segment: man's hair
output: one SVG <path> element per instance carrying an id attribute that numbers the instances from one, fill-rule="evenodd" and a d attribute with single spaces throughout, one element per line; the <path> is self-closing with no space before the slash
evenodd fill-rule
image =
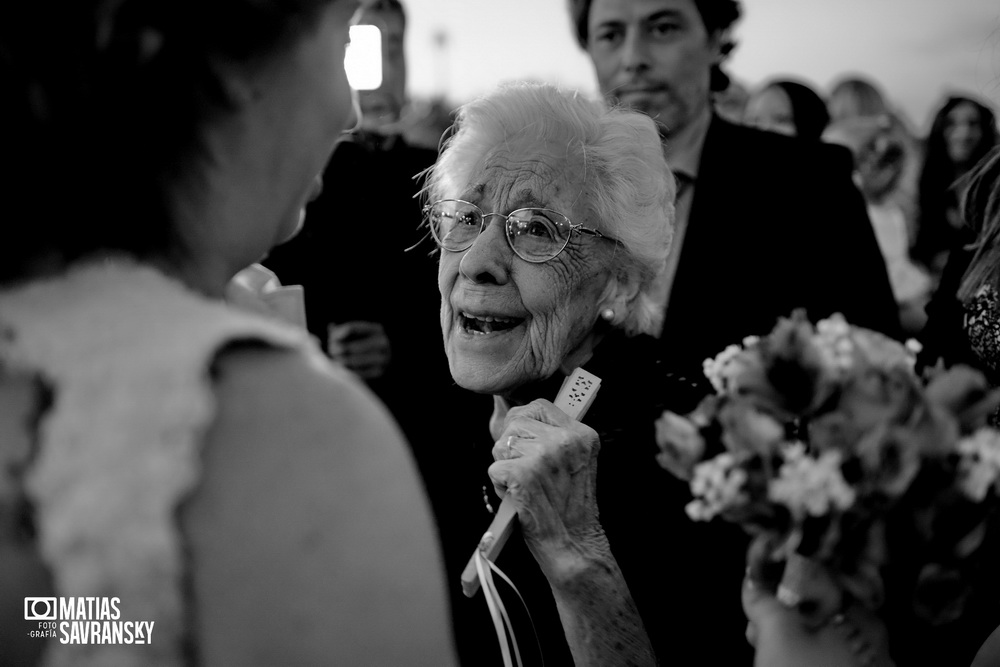
<path id="1" fill-rule="evenodd" d="M 739 0 L 693 0 L 709 35 L 717 31 L 724 31 L 731 27 L 739 18 L 741 14 L 741 6 Z M 586 49 L 589 35 L 588 31 L 589 13 L 593 0 L 570 0 L 570 10 L 578 43 L 582 48 Z"/>
<path id="2" fill-rule="evenodd" d="M 647 115 L 622 109 L 612 109 L 574 93 L 564 92 L 551 85 L 522 83 L 506 85 L 486 96 L 464 105 L 459 111 L 454 133 L 449 137 L 435 166 L 428 173 L 424 196 L 430 200 L 461 197 L 480 162 L 492 151 L 510 142 L 531 146 L 563 146 L 568 164 L 581 170 L 580 192 L 585 200 L 579 211 L 587 211 L 593 224 L 621 243 L 614 260 L 617 281 L 638 281 L 638 294 L 618 325 L 630 334 L 640 333 L 659 334 L 663 319 L 663 306 L 666 294 L 666 262 L 673 234 L 675 184 L 664 158 L 656 126 Z M 609 293 L 618 284 L 613 281 L 608 287 Z"/>

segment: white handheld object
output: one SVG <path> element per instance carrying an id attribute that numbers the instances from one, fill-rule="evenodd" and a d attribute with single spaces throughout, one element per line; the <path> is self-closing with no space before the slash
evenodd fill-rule
<path id="1" fill-rule="evenodd" d="M 476 552 L 481 552 L 485 558 L 494 562 L 511 534 L 517 514 L 512 501 L 508 497 L 504 497 L 491 523 L 462 574 L 462 583 L 463 591 L 467 597 L 473 597 L 480 587 L 480 583 L 476 567 Z M 578 367 L 565 380 L 554 402 L 555 406 L 577 421 L 581 420 L 592 403 L 600 385 L 600 378 Z"/>

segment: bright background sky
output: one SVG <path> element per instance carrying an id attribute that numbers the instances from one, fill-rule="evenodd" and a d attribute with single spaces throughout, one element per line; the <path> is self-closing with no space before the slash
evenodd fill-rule
<path id="1" fill-rule="evenodd" d="M 744 15 L 734 33 L 739 44 L 728 62 L 728 72 L 751 87 L 774 75 L 793 75 L 812 84 L 822 94 L 844 73 L 862 73 L 875 82 L 921 133 L 944 94 L 951 92 L 971 93 L 1000 109 L 1000 0 L 743 0 Z M 505 79 L 540 79 L 596 95 L 596 87 L 589 61 L 573 42 L 566 0 L 402 0 L 408 11 L 407 52 L 410 94 L 419 98 L 444 94 L 450 102 L 460 103 L 489 90 Z M 447 49 L 435 47 L 435 33 L 447 33 Z"/>

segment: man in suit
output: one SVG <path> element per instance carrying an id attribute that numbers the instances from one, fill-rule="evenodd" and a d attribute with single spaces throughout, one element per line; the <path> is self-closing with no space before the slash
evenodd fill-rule
<path id="1" fill-rule="evenodd" d="M 673 277 L 661 341 L 665 357 L 674 367 L 698 372 L 702 361 L 748 335 L 768 333 L 778 318 L 802 307 L 813 321 L 839 311 L 852 323 L 900 336 L 896 305 L 862 197 L 853 184 L 851 155 L 842 149 L 763 132 L 726 122 L 713 111 L 712 93 L 725 89 L 729 80 L 719 67 L 732 46 L 727 35 L 741 13 L 738 0 L 571 0 L 571 11 L 579 43 L 591 57 L 601 90 L 609 101 L 646 112 L 660 124 L 665 153 L 678 181 L 677 220 L 670 267 Z"/>

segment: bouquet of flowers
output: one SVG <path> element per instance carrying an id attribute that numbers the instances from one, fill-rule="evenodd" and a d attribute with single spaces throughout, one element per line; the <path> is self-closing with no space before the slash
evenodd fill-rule
<path id="1" fill-rule="evenodd" d="M 689 481 L 693 499 L 686 508 L 693 521 L 720 518 L 739 524 L 755 538 L 750 552 L 770 563 L 785 563 L 802 556 L 825 569 L 840 591 L 876 611 L 882 605 L 888 578 L 910 592 L 908 601 L 928 623 L 943 623 L 959 617 L 970 590 L 969 574 L 1000 495 L 1000 433 L 986 425 L 1000 401 L 979 372 L 960 366 L 922 379 L 914 372 L 916 345 L 904 345 L 875 332 L 850 325 L 839 314 L 813 325 L 798 311 L 763 338 L 751 337 L 704 362 L 704 371 L 716 390 L 687 416 L 665 412 L 656 425 L 660 465 Z"/>

